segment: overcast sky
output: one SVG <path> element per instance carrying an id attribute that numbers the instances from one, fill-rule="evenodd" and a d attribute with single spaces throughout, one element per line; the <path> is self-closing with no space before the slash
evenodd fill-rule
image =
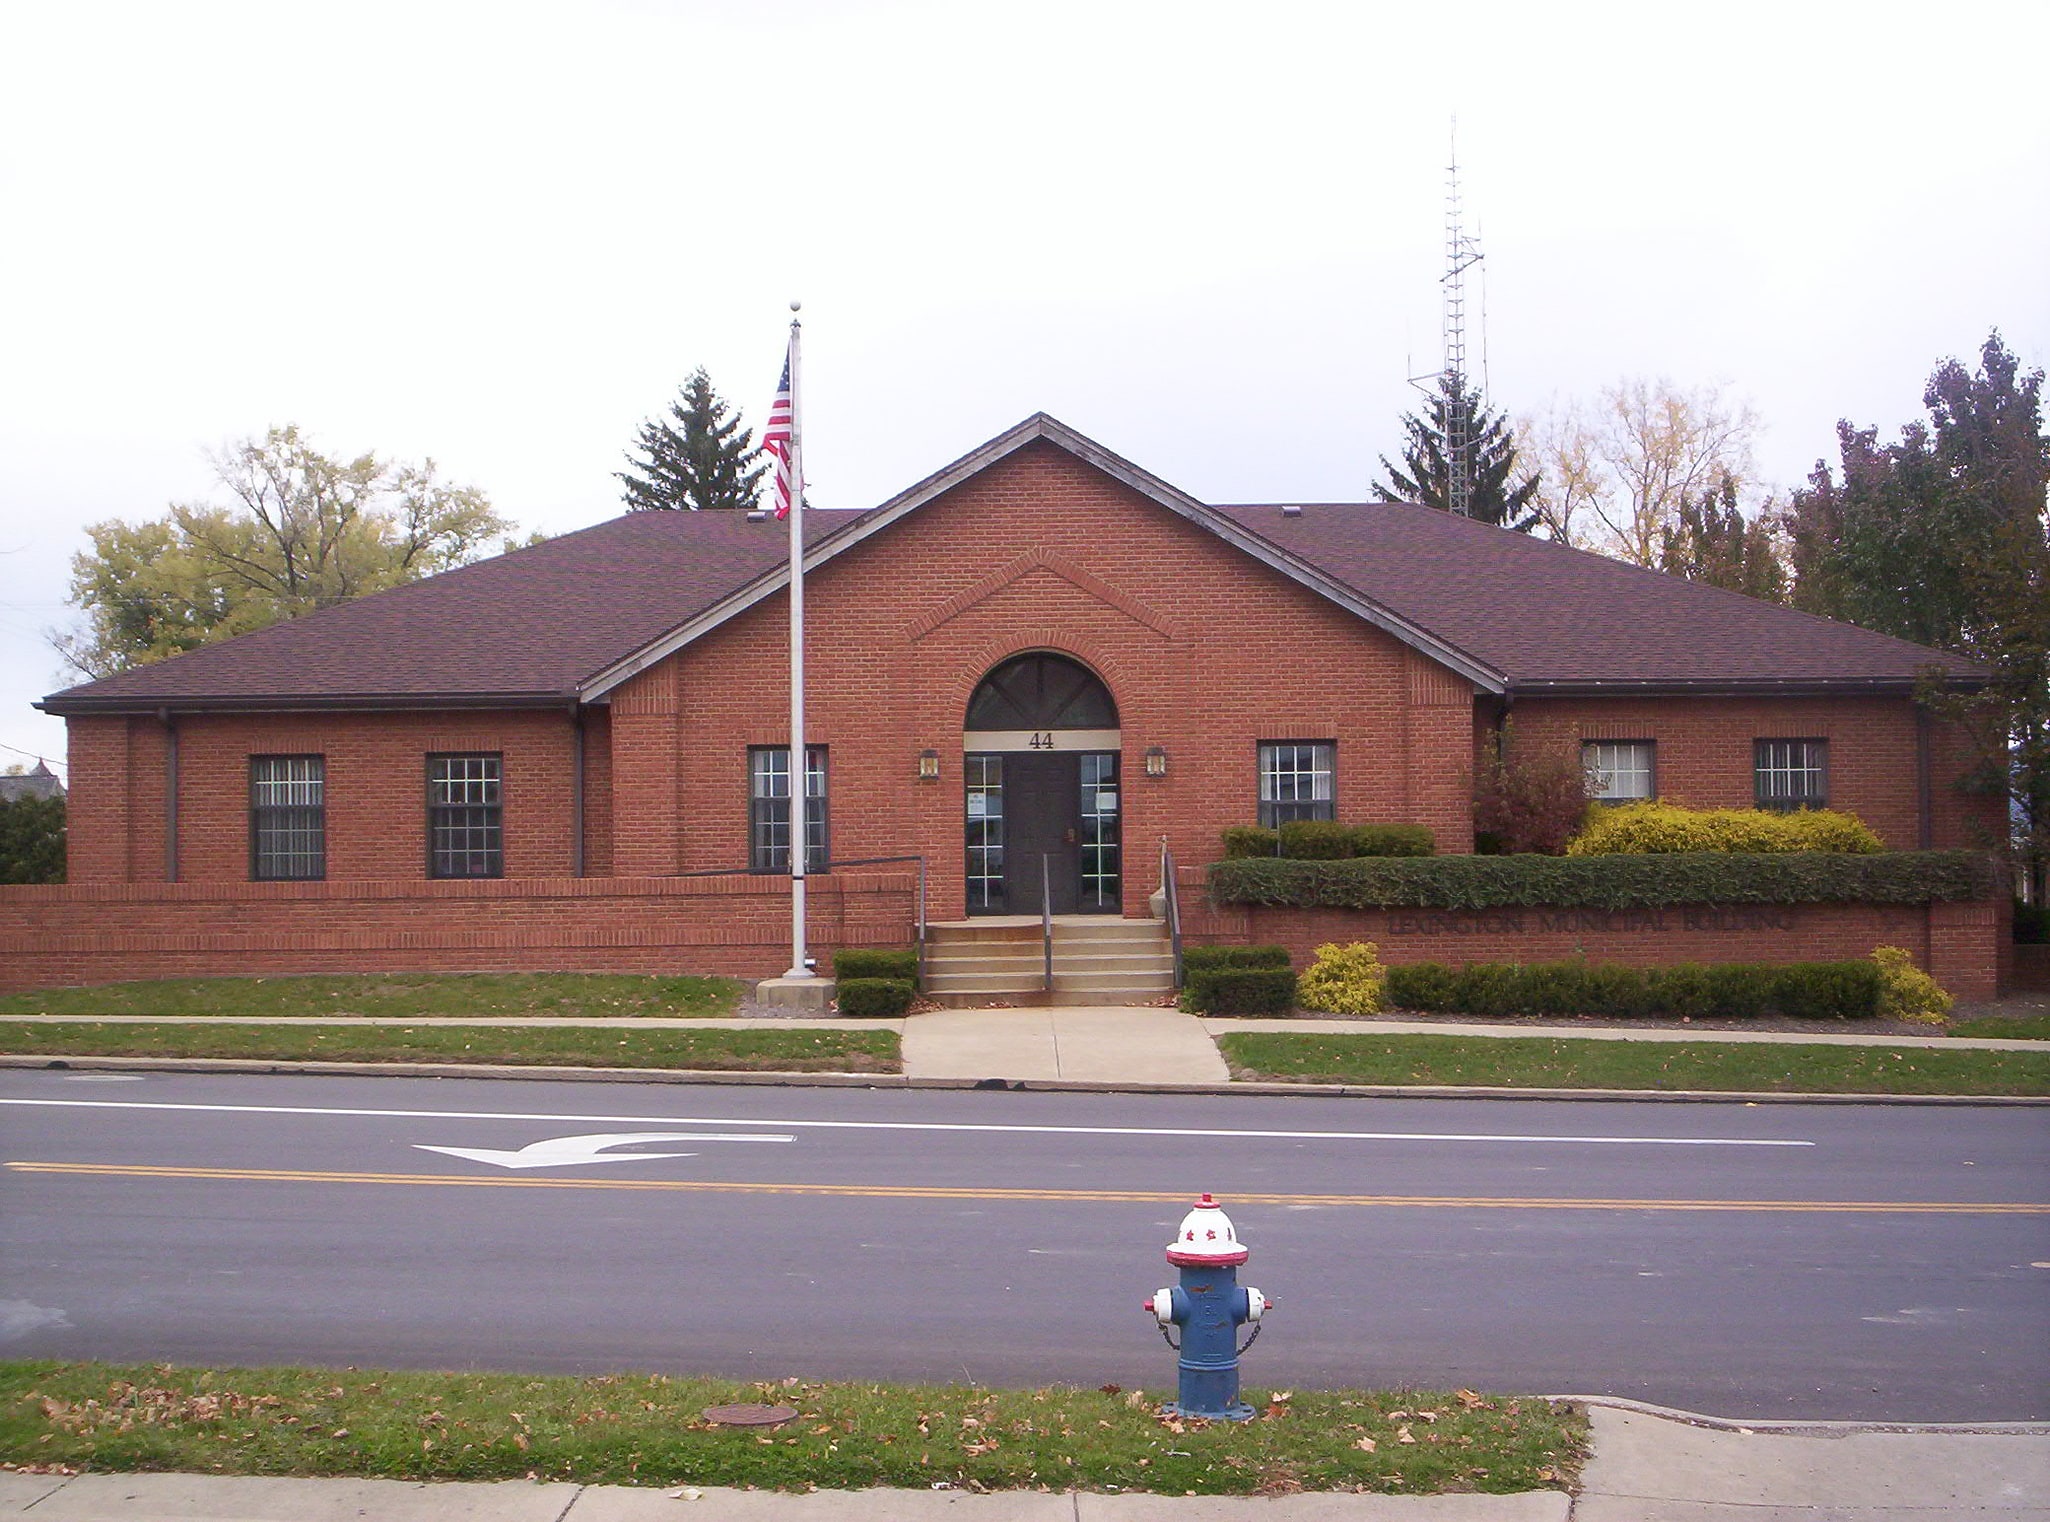
<path id="1" fill-rule="evenodd" d="M 1726 386 L 1758 409 L 1763 474 L 1789 486 L 1833 448 L 1836 418 L 1897 430 L 1939 358 L 1971 355 L 1996 325 L 2028 366 L 2050 362 L 2050 116 L 2041 99 L 2050 10 L 2043 2 L 1918 4 L 1199 4 L 617 0 L 557 5 L 295 0 L 246 5 L 0 1 L 0 722 L 0 762 L 63 757 L 63 726 L 27 705 L 69 682 L 43 631 L 67 623 L 67 568 L 91 521 L 147 518 L 211 490 L 208 449 L 294 421 L 332 451 L 433 459 L 526 528 L 566 531 L 616 514 L 621 451 L 698 364 L 752 423 L 767 409 L 793 296 L 804 299 L 807 466 L 817 504 L 868 507 L 1040 408 L 1204 500 L 1360 499 L 1416 397 L 1405 377 L 1438 367 L 1447 132 L 1456 113 L 1465 204 L 1487 258 L 1469 277 L 1469 343 L 1497 404 L 1519 413 L 1636 375 Z"/>

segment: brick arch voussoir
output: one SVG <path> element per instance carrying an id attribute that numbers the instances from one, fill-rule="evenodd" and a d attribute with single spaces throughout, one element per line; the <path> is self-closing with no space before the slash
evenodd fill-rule
<path id="1" fill-rule="evenodd" d="M 990 640 L 968 652 L 948 687 L 948 712 L 963 719 L 975 688 L 1003 661 L 1040 650 L 1069 657 L 1088 667 L 1107 687 L 1123 724 L 1127 706 L 1131 677 L 1122 660 L 1096 640 L 1069 629 L 1042 628 L 1018 631 L 1001 639 Z"/>

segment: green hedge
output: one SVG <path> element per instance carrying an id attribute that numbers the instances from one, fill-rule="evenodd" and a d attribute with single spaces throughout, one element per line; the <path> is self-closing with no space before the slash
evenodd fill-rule
<path id="1" fill-rule="evenodd" d="M 1297 975 L 1288 967 L 1218 967 L 1188 972 L 1179 1007 L 1190 1012 L 1224 1016 L 1237 1015 L 1288 1014 L 1295 1005 Z"/>
<path id="2" fill-rule="evenodd" d="M 1186 974 L 1223 969 L 1270 969 L 1291 967 L 1291 959 L 1287 948 L 1279 945 L 1253 946 L 1226 945 L 1222 946 L 1184 946 L 1183 951 L 1183 965 Z"/>
<path id="3" fill-rule="evenodd" d="M 1276 829 L 1261 827 L 1231 827 L 1221 833 L 1227 859 L 1276 858 L 1306 860 L 1335 860 L 1368 857 L 1421 857 L 1435 853 L 1435 836 L 1427 826 L 1404 824 L 1372 824 L 1350 825 L 1327 821 L 1291 821 Z"/>
<path id="4" fill-rule="evenodd" d="M 1551 857 L 1538 855 L 1383 858 L 1312 862 L 1281 859 L 1226 859 L 1210 866 L 1210 890 L 1216 902 L 1290 907 L 1482 909 L 1513 907 L 1636 909 L 1688 904 L 1911 903 L 1984 898 L 1993 892 L 1992 864 L 1982 852 L 1944 851 L 1867 855 L 1824 853 L 1748 854 L 1711 852 L 1618 856 Z"/>
<path id="5" fill-rule="evenodd" d="M 1677 1016 L 1726 1019 L 1769 1017 L 1816 1019 L 1867 1019 L 1878 1013 L 1883 983 L 1880 967 L 1870 960 L 1821 963 L 1692 965 L 1647 968 L 1575 961 L 1528 964 L 1475 964 L 1459 968 L 1430 963 L 1389 967 L 1386 989 L 1388 1005 L 1420 1011 L 1498 1016 L 1524 1015 Z"/>
<path id="6" fill-rule="evenodd" d="M 836 992 L 841 1016 L 851 1018 L 892 1018 L 905 1014 L 915 994 L 914 984 L 906 979 L 859 977 L 839 979 Z"/>
<path id="7" fill-rule="evenodd" d="M 916 987 L 918 980 L 918 955 L 916 949 L 883 949 L 849 948 L 836 951 L 833 958 L 834 975 L 838 980 L 885 979 L 906 981 Z"/>

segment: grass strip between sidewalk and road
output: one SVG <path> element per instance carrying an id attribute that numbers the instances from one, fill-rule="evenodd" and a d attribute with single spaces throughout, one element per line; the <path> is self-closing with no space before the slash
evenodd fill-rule
<path id="1" fill-rule="evenodd" d="M 160 1471 L 279 1476 L 362 1476 L 418 1481 L 527 1479 L 652 1486 L 688 1484 L 794 1489 L 909 1488 L 1142 1490 L 1170 1494 L 1280 1494 L 1303 1490 L 1507 1493 L 1572 1485 L 1589 1449 L 1586 1413 L 1562 1402 L 1458 1393 L 1248 1390 L 1259 1415 L 1244 1424 L 1167 1420 L 1156 1414 L 1162 1394 L 1058 1387 L 1022 1391 L 787 1380 L 754 1384 L 637 1374 L 589 1378 L 303 1369 L 209 1369 L 27 1361 L 0 1363 L 0 1465 L 44 1471 Z M 778 1428 L 715 1427 L 700 1415 L 706 1407 L 740 1403 L 786 1404 L 799 1414 Z"/>
<path id="2" fill-rule="evenodd" d="M 21 1014 L 300 1017 L 329 1015 L 396 1018 L 511 1016 L 708 1018 L 733 1015 L 746 985 L 724 977 L 566 973 L 392 974 L 192 979 L 130 982 L 93 987 L 38 990 L 0 997 L 0 1015 Z"/>
<path id="3" fill-rule="evenodd" d="M 172 1023 L 32 1022 L 0 1020 L 0 1053 L 59 1058 L 117 1056 L 302 1061 L 455 1063 L 725 1071 L 816 1072 L 893 1074 L 901 1071 L 901 1039 L 894 1030 L 736 1027 L 639 1030 L 617 1027 L 478 1025 L 441 1026 L 244 1024 L 209 1020 Z"/>
<path id="4" fill-rule="evenodd" d="M 1702 1041 L 1670 1042 L 1621 1039 L 1233 1032 L 1218 1039 L 1234 1078 L 1305 1083 L 1670 1091 L 1996 1096 L 2050 1096 L 2050 1052 Z"/>

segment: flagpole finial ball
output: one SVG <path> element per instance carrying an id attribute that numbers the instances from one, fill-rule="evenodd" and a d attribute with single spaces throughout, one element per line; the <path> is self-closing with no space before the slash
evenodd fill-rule
<path id="1" fill-rule="evenodd" d="M 793 313 L 798 312 L 801 308 L 801 301 L 797 299 L 791 299 L 788 304 L 790 309 Z"/>

